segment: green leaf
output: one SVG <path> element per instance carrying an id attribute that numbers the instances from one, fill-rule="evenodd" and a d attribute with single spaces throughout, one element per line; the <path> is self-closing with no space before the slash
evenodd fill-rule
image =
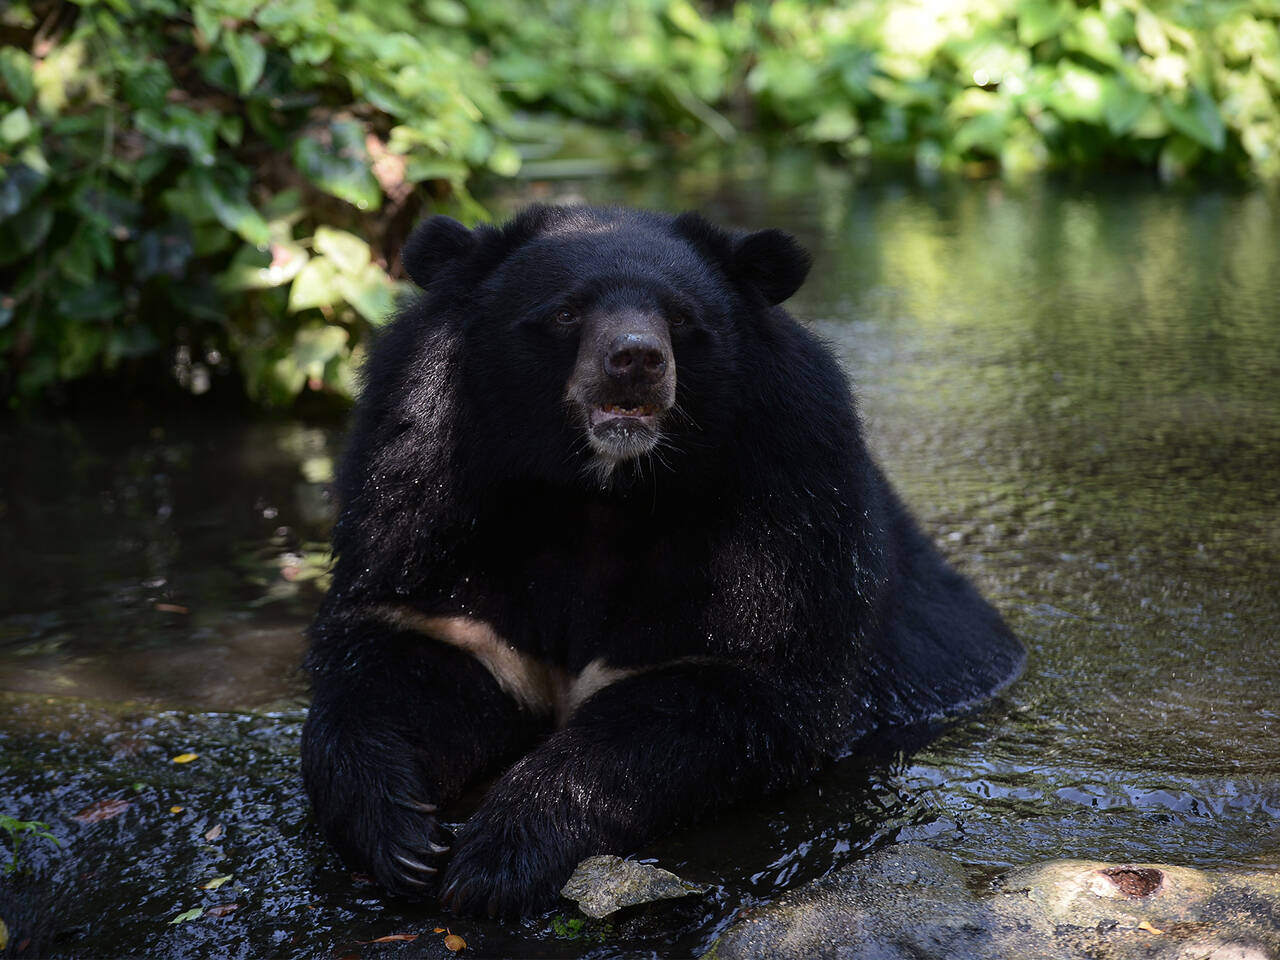
<path id="1" fill-rule="evenodd" d="M 132 69 L 126 71 L 121 80 L 121 91 L 126 101 L 131 105 L 140 109 L 162 110 L 165 105 L 167 95 L 173 87 L 173 79 L 164 63 L 153 60 L 146 60 Z"/>
<path id="2" fill-rule="evenodd" d="M 191 10 L 196 28 L 209 44 L 216 43 L 221 33 L 221 13 L 205 3 L 198 2 L 191 5 Z"/>
<path id="3" fill-rule="evenodd" d="M 223 37 L 223 47 L 235 70 L 240 94 L 245 97 L 254 89 L 262 75 L 266 59 L 266 52 L 257 39 L 247 34 L 227 31 Z"/>
<path id="4" fill-rule="evenodd" d="M 15 145 L 26 139 L 34 131 L 34 126 L 26 110 L 19 106 L 0 119 L 0 140 L 8 145 Z"/>
<path id="5" fill-rule="evenodd" d="M 275 288 L 294 280 L 305 267 L 309 260 L 308 253 L 297 243 L 272 243 L 269 254 L 250 246 L 242 247 L 234 256 L 229 267 L 219 278 L 218 286 L 225 291 Z"/>
<path id="6" fill-rule="evenodd" d="M 0 49 L 0 79 L 4 84 L 11 99 L 22 106 L 30 102 L 35 92 L 33 73 L 33 60 L 30 54 L 16 46 L 7 45 Z"/>
<path id="7" fill-rule="evenodd" d="M 30 254 L 44 242 L 53 224 L 53 211 L 49 205 L 37 204 L 23 210 L 16 215 L 0 223 L 0 265 L 7 265 L 18 261 Z"/>
<path id="8" fill-rule="evenodd" d="M 171 924 L 177 924 L 197 919 L 202 916 L 204 911 L 202 907 L 196 907 L 178 914 L 168 922 Z"/>
<path id="9" fill-rule="evenodd" d="M 1146 54 L 1153 57 L 1161 56 L 1168 53 L 1170 48 L 1168 39 L 1160 19 L 1144 7 L 1139 7 L 1136 12 L 1135 25 L 1135 31 L 1139 45 Z"/>
<path id="10" fill-rule="evenodd" d="M 241 238 L 257 247 L 264 248 L 270 243 L 271 237 L 267 222 L 247 200 L 247 185 L 242 177 L 229 176 L 222 170 L 194 170 L 193 176 L 200 198 L 207 206 L 219 223 L 238 234 Z"/>
<path id="11" fill-rule="evenodd" d="M 352 120 L 341 120 L 311 131 L 297 140 L 293 153 L 295 162 L 303 175 L 322 190 L 363 210 L 377 210 L 381 203 L 382 193 L 370 169 L 369 160 L 364 143 L 364 127 Z"/>
<path id="12" fill-rule="evenodd" d="M 331 261 L 322 257 L 316 257 L 309 260 L 302 268 L 291 285 L 288 304 L 288 308 L 292 313 L 307 309 L 333 305 L 343 300 L 337 285 L 338 272 Z"/>
<path id="13" fill-rule="evenodd" d="M 340 272 L 350 274 L 358 273 L 370 262 L 371 256 L 369 245 L 364 241 L 350 233 L 321 225 L 316 230 L 313 240 L 316 251 L 326 256 L 331 260 Z"/>
<path id="14" fill-rule="evenodd" d="M 358 275 L 344 274 L 337 277 L 336 285 L 344 300 L 358 311 L 370 323 L 378 327 L 387 321 L 394 309 L 394 286 L 383 270 L 373 263 L 368 263 Z"/>
<path id="15" fill-rule="evenodd" d="M 48 180 L 47 175 L 26 164 L 18 164 L 0 170 L 0 223 L 15 215 L 42 192 Z"/>
<path id="16" fill-rule="evenodd" d="M 1067 23 L 1071 8 L 1067 0 L 1021 0 L 1017 5 L 1017 30 L 1019 42 L 1029 47 L 1060 33 L 1063 27 Z"/>
<path id="17" fill-rule="evenodd" d="M 325 365 L 333 358 L 341 354 L 347 343 L 349 335 L 345 328 L 335 325 L 326 325 L 321 327 L 309 327 L 298 330 L 295 337 L 292 353 L 297 367 L 306 377 L 322 378 Z"/>
<path id="18" fill-rule="evenodd" d="M 1114 135 L 1121 136 L 1127 134 L 1143 115 L 1150 103 L 1150 97 L 1115 76 L 1109 76 L 1104 79 L 1102 94 L 1103 112 L 1108 128 Z"/>
<path id="19" fill-rule="evenodd" d="M 70 319 L 80 321 L 105 321 L 114 318 L 122 308 L 123 304 L 114 284 L 104 280 L 86 287 L 69 290 L 57 302 L 58 312 Z"/>
<path id="20" fill-rule="evenodd" d="M 1167 100 L 1162 102 L 1162 110 L 1172 126 L 1201 145 L 1215 152 L 1221 152 L 1225 144 L 1225 129 L 1220 113 L 1212 98 L 1201 88 L 1197 86 L 1192 88 L 1186 104 L 1180 104 Z"/>
<path id="21" fill-rule="evenodd" d="M 135 114 L 134 125 L 137 130 L 159 144 L 187 150 L 198 165 L 211 166 L 215 162 L 214 145 L 218 122 L 217 114 L 201 114 L 187 108 L 178 106 L 168 106 L 163 111 L 147 109 L 140 110 Z"/>

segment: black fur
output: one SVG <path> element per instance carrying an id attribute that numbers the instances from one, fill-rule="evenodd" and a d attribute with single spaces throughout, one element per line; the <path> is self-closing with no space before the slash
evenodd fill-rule
<path id="1" fill-rule="evenodd" d="M 878 726 L 918 722 L 972 702 L 1015 675 L 1022 651 L 998 616 L 920 534 L 868 455 L 844 375 L 826 347 L 778 307 L 805 279 L 808 255 L 779 230 L 734 236 L 689 213 L 678 218 L 621 210 L 533 207 L 501 228 L 466 229 L 439 217 L 420 227 L 405 249 L 406 269 L 426 290 L 404 309 L 373 353 L 338 489 L 334 584 L 310 634 L 314 703 L 303 735 L 304 772 L 319 822 L 346 859 L 398 893 L 432 892 L 440 869 L 444 902 L 457 909 L 515 915 L 546 908 L 581 857 L 622 852 L 742 798 L 796 783 Z M 601 468 L 580 409 L 566 399 L 585 332 L 633 316 L 661 324 L 673 357 L 675 407 L 663 411 L 652 451 Z M 488 623 L 512 646 L 573 676 L 594 660 L 635 672 L 589 696 L 562 725 L 509 697 L 475 656 L 375 614 L 389 604 L 426 615 L 457 615 Z M 457 839 L 446 836 L 430 809 L 454 800 L 465 784 L 523 754 L 496 782 Z"/>

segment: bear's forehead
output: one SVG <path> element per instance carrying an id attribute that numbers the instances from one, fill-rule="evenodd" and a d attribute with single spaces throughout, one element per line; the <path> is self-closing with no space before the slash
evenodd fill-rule
<path id="1" fill-rule="evenodd" d="M 600 220 L 583 217 L 552 225 L 524 244 L 507 259 L 503 272 L 508 280 L 522 281 L 534 278 L 572 284 L 588 278 L 614 277 L 663 281 L 685 289 L 712 281 L 712 269 L 689 243 L 660 226 L 619 220 Z"/>

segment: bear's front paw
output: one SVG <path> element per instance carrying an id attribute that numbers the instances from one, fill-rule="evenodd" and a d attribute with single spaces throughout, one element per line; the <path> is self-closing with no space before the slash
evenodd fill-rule
<path id="1" fill-rule="evenodd" d="M 319 744 L 313 739 L 303 744 L 304 776 L 319 825 L 350 867 L 371 873 L 377 882 L 392 893 L 418 898 L 433 892 L 452 844 L 452 835 L 438 822 L 436 806 L 423 798 L 429 795 L 415 766 L 384 751 L 344 749 L 340 742 L 330 741 Z"/>
<path id="2" fill-rule="evenodd" d="M 567 854 L 558 838 L 514 824 L 486 824 L 484 818 L 477 816 L 459 833 L 457 849 L 443 881 L 441 902 L 455 913 L 514 919 L 551 909 L 577 861 Z"/>
<path id="3" fill-rule="evenodd" d="M 379 884 L 391 892 L 410 897 L 422 897 L 433 889 L 452 845 L 453 837 L 436 819 L 436 807 L 423 801 L 398 796 L 382 803 L 383 811 L 373 819 L 373 825 L 366 835 L 363 858 Z"/>

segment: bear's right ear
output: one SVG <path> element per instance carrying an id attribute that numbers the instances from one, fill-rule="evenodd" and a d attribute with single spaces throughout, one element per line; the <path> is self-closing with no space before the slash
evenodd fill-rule
<path id="1" fill-rule="evenodd" d="M 426 288 L 450 262 L 470 254 L 476 246 L 476 237 L 470 230 L 458 221 L 444 215 L 436 215 L 419 225 L 412 233 L 402 247 L 401 258 L 405 271 L 418 286 Z"/>
<path id="2" fill-rule="evenodd" d="M 811 257 L 792 236 L 779 229 L 765 229 L 745 236 L 738 241 L 733 252 L 733 259 L 738 275 L 746 282 L 756 287 L 770 305 L 780 304 L 794 294 L 805 280 L 811 265 Z"/>

